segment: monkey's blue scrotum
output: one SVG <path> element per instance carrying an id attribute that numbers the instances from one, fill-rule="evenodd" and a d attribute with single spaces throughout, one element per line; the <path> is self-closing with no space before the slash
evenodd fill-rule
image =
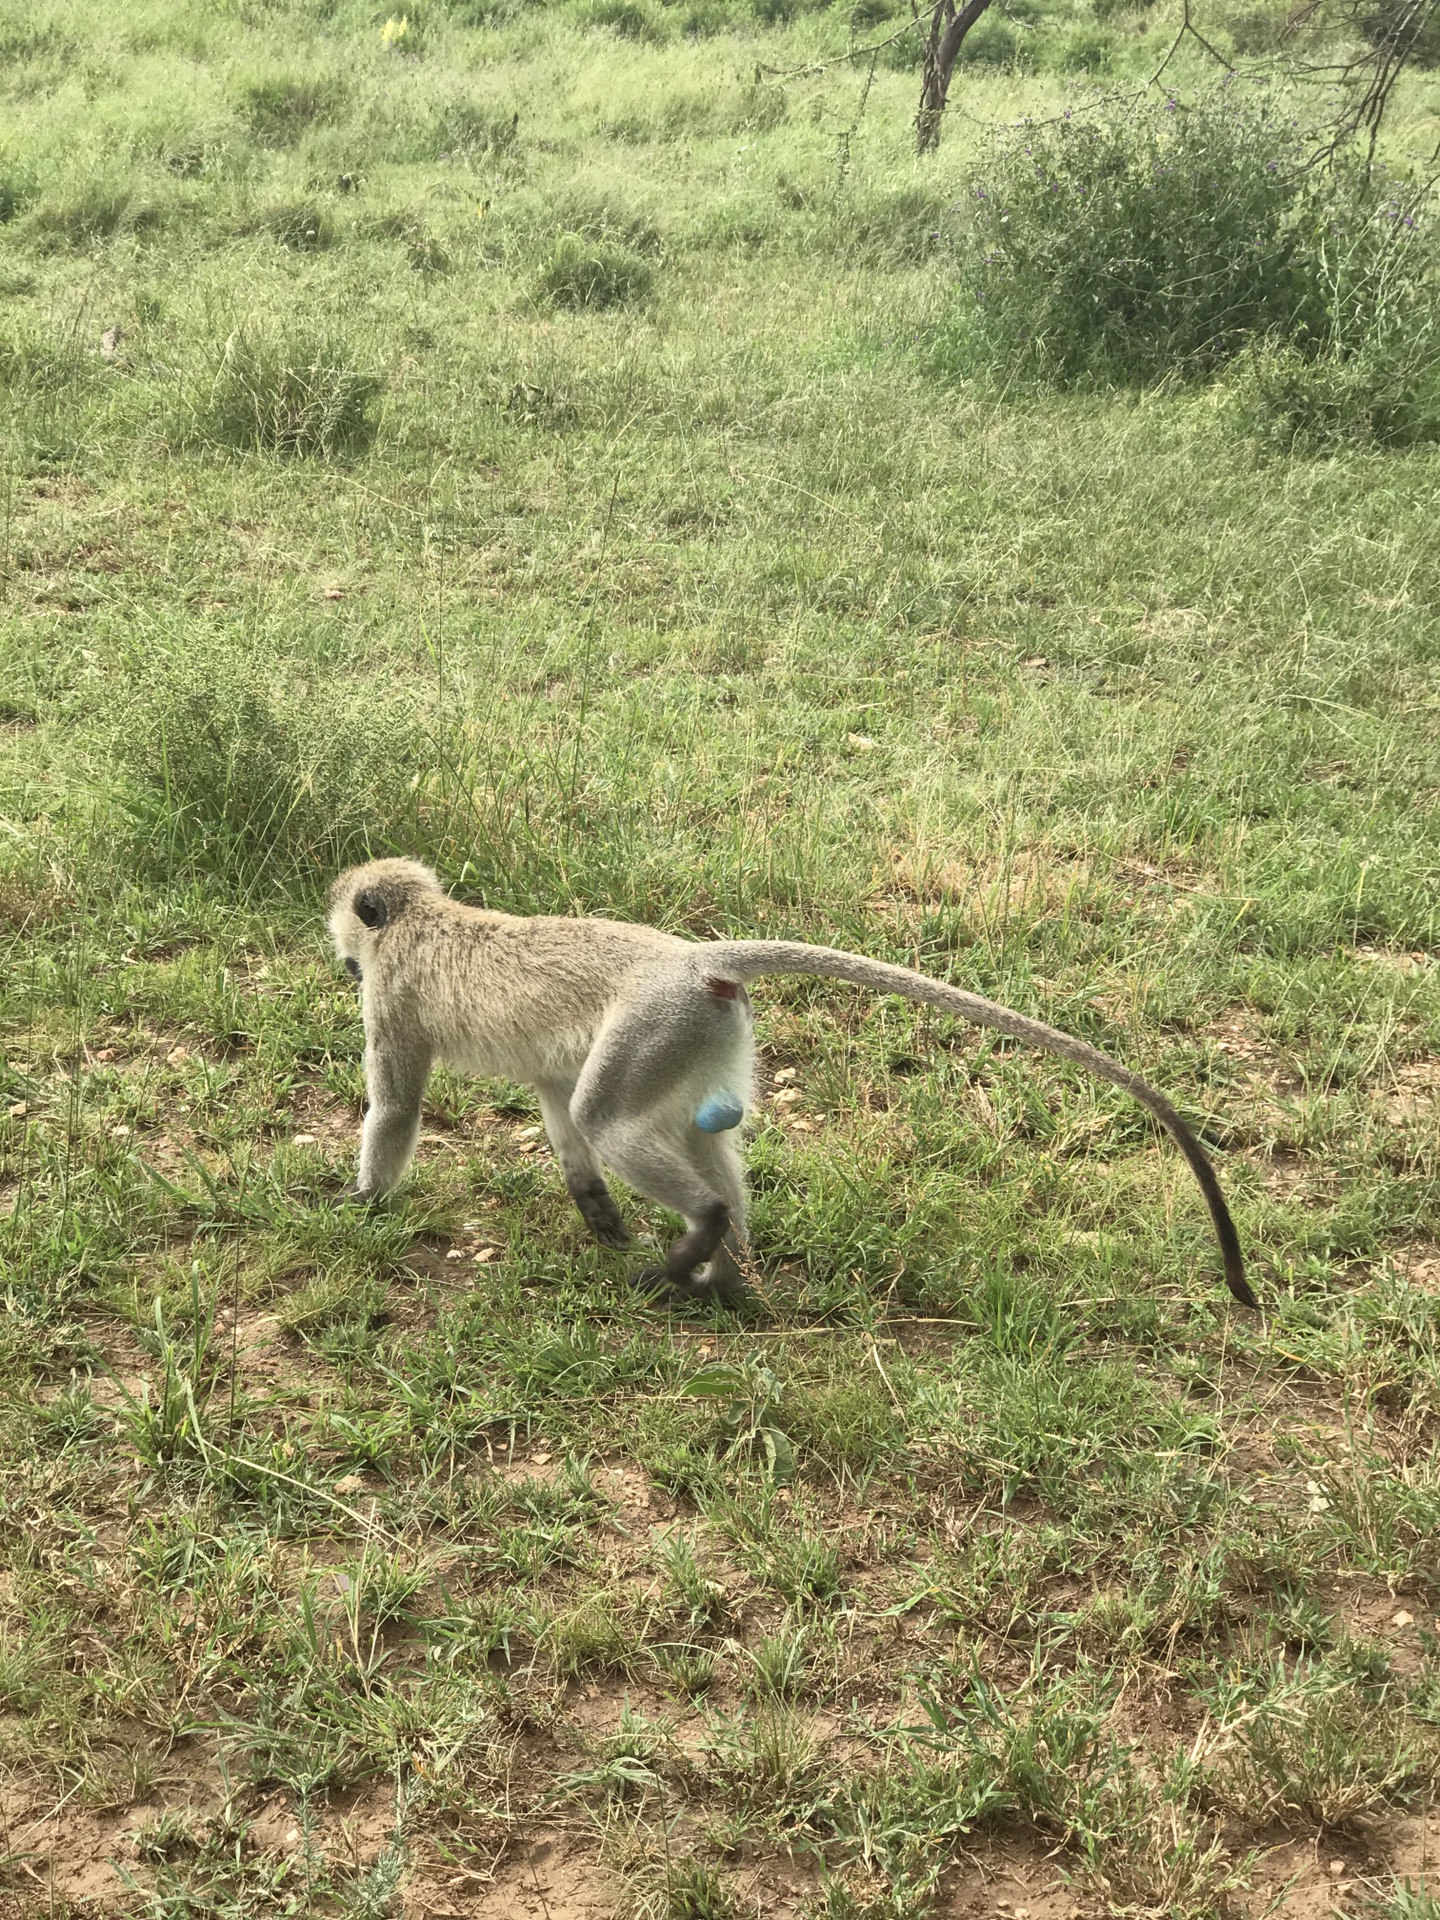
<path id="1" fill-rule="evenodd" d="M 743 1119 L 743 1104 L 732 1091 L 722 1090 L 707 1096 L 695 1113 L 695 1125 L 707 1134 L 716 1134 L 735 1129 Z"/>

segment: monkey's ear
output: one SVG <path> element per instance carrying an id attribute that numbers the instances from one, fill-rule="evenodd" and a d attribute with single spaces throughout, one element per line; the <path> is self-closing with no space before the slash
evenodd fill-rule
<path id="1" fill-rule="evenodd" d="M 388 909 L 382 897 L 375 891 L 367 889 L 356 894 L 353 904 L 356 915 L 367 929 L 380 930 L 387 924 L 389 917 Z"/>

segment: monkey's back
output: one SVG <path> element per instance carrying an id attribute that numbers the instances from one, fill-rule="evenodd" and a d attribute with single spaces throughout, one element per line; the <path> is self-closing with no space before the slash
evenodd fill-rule
<path id="1" fill-rule="evenodd" d="M 625 978 L 693 950 L 691 942 L 633 923 L 558 917 L 520 917 L 461 905 L 443 898 L 418 903 L 387 933 L 412 933 L 381 958 L 402 993 L 413 993 L 412 1007 L 423 1013 L 438 1053 L 455 1070 L 509 1077 L 527 1083 L 576 1076 Z"/>

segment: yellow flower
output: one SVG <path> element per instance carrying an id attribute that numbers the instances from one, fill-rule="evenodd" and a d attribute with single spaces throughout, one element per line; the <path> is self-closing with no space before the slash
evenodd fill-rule
<path id="1" fill-rule="evenodd" d="M 409 32 L 408 14 L 400 17 L 392 16 L 387 19 L 381 30 L 382 43 L 387 46 L 401 45 L 405 40 Z"/>

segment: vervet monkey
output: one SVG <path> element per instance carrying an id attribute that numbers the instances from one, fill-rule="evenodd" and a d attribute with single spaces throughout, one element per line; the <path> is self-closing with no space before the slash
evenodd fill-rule
<path id="1" fill-rule="evenodd" d="M 505 1077 L 534 1089 L 569 1192 L 593 1235 L 606 1246 L 623 1247 L 631 1240 L 602 1172 L 606 1165 L 641 1193 L 684 1217 L 686 1230 L 639 1281 L 693 1297 L 733 1295 L 742 1285 L 736 1254 L 744 1245 L 746 1198 L 736 1129 L 751 1101 L 754 1069 L 753 1021 L 745 983 L 769 972 L 829 977 L 925 1003 L 1078 1064 L 1138 1099 L 1172 1135 L 1200 1184 L 1218 1236 L 1230 1292 L 1254 1308 L 1235 1229 L 1213 1169 L 1187 1124 L 1161 1093 L 1093 1047 L 1031 1018 L 905 968 L 795 942 L 751 940 L 695 942 L 642 925 L 597 919 L 522 917 L 461 904 L 445 895 L 433 871 L 414 861 L 387 858 L 346 871 L 332 887 L 329 924 L 340 959 L 362 989 L 368 1098 L 355 1198 L 378 1198 L 400 1181 L 417 1145 L 423 1091 L 437 1059 L 458 1071 Z"/>

